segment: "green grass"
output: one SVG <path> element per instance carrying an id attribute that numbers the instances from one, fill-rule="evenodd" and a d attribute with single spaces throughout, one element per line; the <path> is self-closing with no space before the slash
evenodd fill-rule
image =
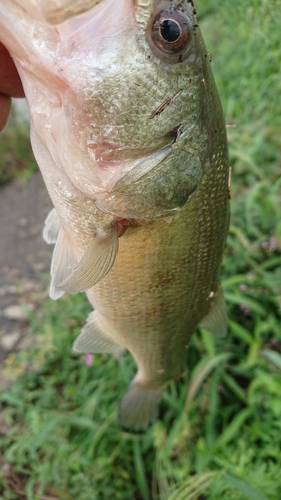
<path id="1" fill-rule="evenodd" d="M 29 135 L 29 127 L 27 121 L 19 119 L 19 114 L 15 107 L 13 106 L 6 126 L 0 135 L 0 187 L 15 179 L 23 180 L 24 181 L 30 178 L 30 177 L 38 168 L 32 152 Z"/>
<path id="2" fill-rule="evenodd" d="M 13 385 L 0 394 L 1 409 L 0 430 L 1 449 L 0 462 L 4 463 L 0 491 L 3 499 L 50 499 L 195 500 L 276 500 L 281 498 L 281 251 L 281 182 L 279 173 L 281 160 L 281 116 L 278 110 L 280 99 L 280 43 L 281 1 L 239 0 L 201 0 L 198 7 L 208 48 L 213 54 L 213 67 L 228 123 L 237 125 L 235 129 L 229 129 L 230 162 L 233 168 L 231 225 L 222 268 L 222 283 L 228 304 L 229 330 L 226 339 L 217 339 L 204 330 L 196 332 L 191 341 L 186 360 L 187 372 L 184 378 L 170 385 L 163 398 L 160 420 L 142 435 L 134 435 L 121 431 L 116 420 L 118 405 L 135 371 L 134 361 L 126 352 L 118 357 L 97 354 L 89 367 L 85 359 L 71 354 L 71 346 L 90 308 L 83 295 L 67 296 L 56 302 L 46 301 L 41 310 L 32 316 L 30 327 L 36 338 L 32 347 L 7 360 L 6 370 L 15 372 Z"/>

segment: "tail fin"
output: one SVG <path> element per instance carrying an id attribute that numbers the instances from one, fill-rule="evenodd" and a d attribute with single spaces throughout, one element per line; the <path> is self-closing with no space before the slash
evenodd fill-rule
<path id="1" fill-rule="evenodd" d="M 158 415 L 158 406 L 166 386 L 166 384 L 156 387 L 152 385 L 141 383 L 141 378 L 139 374 L 137 374 L 121 402 L 119 409 L 119 416 L 118 416 L 120 425 L 126 430 L 136 431 L 138 432 L 143 430 L 157 419 Z"/>

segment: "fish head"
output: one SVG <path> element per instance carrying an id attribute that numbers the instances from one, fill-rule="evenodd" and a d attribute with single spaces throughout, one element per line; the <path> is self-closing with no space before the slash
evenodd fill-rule
<path id="1" fill-rule="evenodd" d="M 37 0 L 38 11 L 42 17 L 40 34 L 48 25 L 48 41 L 50 48 L 41 59 L 44 71 L 28 74 L 26 84 L 34 127 L 51 154 L 56 164 L 78 190 L 93 199 L 99 209 L 115 216 L 127 218 L 155 219 L 169 216 L 179 211 L 198 188 L 214 154 L 209 127 L 221 129 L 220 116 L 215 110 L 218 100 L 210 71 L 206 48 L 196 22 L 194 4 L 189 0 L 96 0 L 68 2 L 64 0 L 50 0 L 46 8 L 46 2 Z M 33 47 L 38 51 L 42 45 L 39 34 L 32 31 Z"/>

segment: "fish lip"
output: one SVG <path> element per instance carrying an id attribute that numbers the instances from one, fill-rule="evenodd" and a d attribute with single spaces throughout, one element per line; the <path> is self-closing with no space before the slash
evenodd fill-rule
<path id="1" fill-rule="evenodd" d="M 78 2 L 75 7 L 74 2 L 69 2 L 64 2 L 62 8 L 58 7 L 52 7 L 49 2 L 44 2 L 44 0 L 37 0 L 38 6 L 37 8 L 45 21 L 54 26 L 60 25 L 63 23 L 71 22 L 75 25 L 79 25 L 80 22 L 83 22 L 83 18 L 88 18 L 85 16 L 89 15 L 89 11 L 92 15 L 96 15 L 96 13 L 104 9 L 108 9 L 108 5 L 113 4 L 115 0 L 88 0 L 84 2 Z"/>

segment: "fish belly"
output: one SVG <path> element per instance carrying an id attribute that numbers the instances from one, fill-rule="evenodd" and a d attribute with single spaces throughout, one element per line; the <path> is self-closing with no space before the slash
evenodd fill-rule
<path id="1" fill-rule="evenodd" d="M 185 355 L 189 339 L 199 322 L 208 312 L 208 297 L 217 286 L 218 276 L 228 225 L 227 170 L 223 161 L 217 160 L 211 169 L 205 175 L 201 186 L 172 222 L 162 220 L 136 224 L 130 227 L 120 239 L 119 251 L 114 266 L 105 278 L 88 292 L 88 297 L 96 311 L 101 315 L 108 334 L 132 353 L 144 378 L 152 384 L 164 383 L 181 375 L 185 370 Z"/>

